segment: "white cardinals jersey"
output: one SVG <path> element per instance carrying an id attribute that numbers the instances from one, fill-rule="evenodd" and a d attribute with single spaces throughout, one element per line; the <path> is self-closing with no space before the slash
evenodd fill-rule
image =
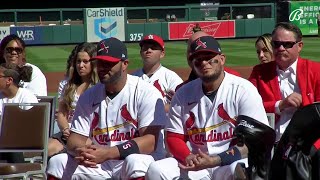
<path id="1" fill-rule="evenodd" d="M 161 93 L 164 98 L 165 102 L 166 103 L 170 103 L 172 97 L 174 93 L 177 86 L 183 82 L 183 81 L 175 72 L 160 65 L 159 69 L 156 71 L 154 73 L 151 77 L 149 77 L 145 74 L 144 73 L 142 69 L 140 69 L 133 73 L 132 75 L 140 77 L 145 81 L 147 81 L 149 83 L 154 85 Z"/>
<path id="2" fill-rule="evenodd" d="M 81 95 L 77 104 L 73 120 L 71 127 L 71 131 L 88 137 L 96 144 L 112 147 L 120 144 L 139 136 L 139 129 L 148 126 L 154 126 L 161 125 L 163 128 L 167 119 L 164 107 L 163 99 L 158 90 L 151 85 L 134 76 L 128 75 L 126 84 L 122 90 L 112 99 L 106 96 L 104 84 L 99 83 L 87 90 Z"/>
<path id="3" fill-rule="evenodd" d="M 257 90 L 250 82 L 245 79 L 229 74 L 225 72 L 225 77 L 217 92 L 217 94 L 212 102 L 203 92 L 201 79 L 197 79 L 186 84 L 179 89 L 178 90 L 172 100 L 169 115 L 170 119 L 166 129 L 170 132 L 187 135 L 192 149 L 193 153 L 197 153 L 199 149 L 210 154 L 211 155 L 223 152 L 228 149 L 233 136 L 234 130 L 237 124 L 236 119 L 237 115 L 245 115 L 253 118 L 265 124 L 268 124 L 268 122 L 265 110 L 263 106 L 262 99 Z"/>

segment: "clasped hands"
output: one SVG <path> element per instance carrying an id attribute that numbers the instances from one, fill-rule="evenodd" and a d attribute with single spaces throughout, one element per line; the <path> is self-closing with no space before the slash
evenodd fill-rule
<path id="1" fill-rule="evenodd" d="M 210 156 L 199 149 L 198 152 L 198 154 L 191 154 L 187 156 L 185 160 L 185 164 L 179 163 L 179 167 L 184 170 L 189 171 L 196 171 L 209 168 L 212 168 L 218 165 L 218 160 L 221 159 L 217 156 Z"/>
<path id="2" fill-rule="evenodd" d="M 78 147 L 75 151 L 76 153 L 75 160 L 79 163 L 77 164 L 92 168 L 97 168 L 97 164 L 100 164 L 107 160 L 108 160 L 108 147 L 104 147 L 96 145 L 86 145 L 86 146 L 79 148 Z"/>

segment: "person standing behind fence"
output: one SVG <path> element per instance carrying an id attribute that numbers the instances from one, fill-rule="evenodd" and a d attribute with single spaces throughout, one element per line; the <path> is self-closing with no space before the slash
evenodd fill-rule
<path id="1" fill-rule="evenodd" d="M 32 70 L 31 66 L 24 66 L 20 67 L 14 64 L 10 63 L 2 63 L 0 66 L 0 116 L 2 116 L 3 104 L 6 103 L 38 103 L 38 100 L 34 94 L 27 89 L 20 87 L 20 81 L 22 80 L 26 82 L 30 81 Z M 24 162 L 23 153 L 0 153 L 0 160 L 5 160 L 9 163 L 19 163 Z"/>
<path id="2" fill-rule="evenodd" d="M 26 62 L 26 44 L 21 38 L 14 34 L 7 35 L 9 36 L 4 37 L 2 41 L 1 40 L 0 51 L 0 63 L 6 62 L 7 63 L 12 63 L 16 64 L 21 67 L 22 66 L 28 66 L 32 67 L 32 73 L 30 82 L 26 82 L 22 81 L 21 83 L 23 87 L 28 89 L 32 92 L 37 96 L 46 96 L 47 94 L 47 87 L 46 78 L 39 68 L 36 66 L 32 64 Z"/>
<path id="3" fill-rule="evenodd" d="M 71 60 L 71 64 L 70 68 L 74 69 L 72 72 L 71 76 L 67 83 L 64 87 L 63 92 L 59 101 L 59 108 L 57 114 L 57 121 L 60 131 L 59 133 L 55 134 L 49 139 L 48 154 L 49 157 L 60 152 L 65 149 L 66 142 L 70 134 L 70 124 L 73 117 L 74 111 L 80 95 L 86 90 L 97 83 L 99 80 L 96 68 L 96 62 L 88 61 L 96 55 L 97 51 L 95 45 L 90 43 L 80 43 L 77 47 L 74 53 L 75 55 Z"/>
<path id="4" fill-rule="evenodd" d="M 267 33 L 258 37 L 255 43 L 256 50 L 257 54 L 260 64 L 267 63 L 273 61 L 274 61 L 273 52 L 271 43 L 272 37 L 272 35 L 268 33 Z"/>
<path id="5" fill-rule="evenodd" d="M 272 33 L 272 44 L 275 61 L 268 63 L 257 65 L 254 67 L 249 79 L 257 88 L 263 100 L 264 107 L 267 113 L 276 113 L 275 131 L 277 136 L 275 140 L 279 140 L 289 123 L 293 114 L 298 108 L 315 102 L 320 101 L 320 63 L 301 58 L 300 55 L 304 44 L 302 40 L 302 34 L 300 28 L 293 24 L 285 22 L 281 22 L 276 25 Z"/>

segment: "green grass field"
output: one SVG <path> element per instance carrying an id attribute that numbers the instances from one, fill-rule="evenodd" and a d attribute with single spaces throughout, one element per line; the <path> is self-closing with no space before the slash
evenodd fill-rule
<path id="1" fill-rule="evenodd" d="M 43 72 L 58 72 L 65 71 L 66 61 L 71 51 L 75 45 L 59 45 L 57 46 L 31 46 L 27 48 L 27 61 L 38 66 Z M 223 40 L 219 40 L 222 50 L 227 57 L 227 66 L 249 66 L 257 64 L 258 61 L 257 58 L 254 45 L 255 39 L 225 39 Z M 169 68 L 186 67 L 188 66 L 186 60 L 186 41 L 177 41 L 175 42 L 166 42 L 165 45 L 166 51 L 166 55 L 162 62 L 163 65 Z M 319 52 L 320 42 L 320 38 L 316 37 L 308 37 L 303 39 L 304 43 L 304 47 L 302 51 L 302 57 L 320 61 Z M 127 43 L 128 51 L 130 62 L 129 69 L 136 69 L 141 67 L 141 62 L 139 52 L 140 48 L 138 43 Z"/>

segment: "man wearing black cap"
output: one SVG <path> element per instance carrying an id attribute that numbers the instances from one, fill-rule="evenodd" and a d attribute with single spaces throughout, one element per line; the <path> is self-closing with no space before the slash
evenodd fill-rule
<path id="1" fill-rule="evenodd" d="M 203 31 L 197 31 L 191 36 L 190 37 L 187 42 L 187 50 L 186 54 L 187 56 L 187 60 L 188 64 L 191 69 L 191 71 L 189 75 L 188 79 L 179 85 L 177 86 L 176 90 L 178 89 L 185 84 L 193 80 L 198 78 L 195 72 L 194 73 L 194 68 L 192 63 L 189 59 L 190 54 L 191 56 L 190 47 L 191 43 L 197 39 L 203 36 L 208 36 L 210 35 Z M 226 67 L 224 67 L 224 71 L 228 72 L 228 73 L 241 77 L 241 74 L 238 72 L 230 68 Z"/>
<path id="2" fill-rule="evenodd" d="M 143 66 L 142 68 L 133 73 L 133 75 L 138 76 L 142 79 L 152 84 L 160 91 L 164 98 L 166 106 L 165 105 L 166 111 L 168 111 L 170 104 L 171 99 L 174 93 L 177 86 L 183 82 L 181 78 L 173 71 L 161 65 L 161 60 L 165 55 L 165 48 L 163 39 L 159 36 L 151 34 L 144 37 L 139 44 L 141 48 L 140 53 L 141 59 L 142 57 Z"/>
<path id="3" fill-rule="evenodd" d="M 191 43 L 189 60 L 193 65 L 195 73 L 199 78 L 184 85 L 178 90 L 172 100 L 169 115 L 169 121 L 166 127 L 167 136 L 166 141 L 173 158 L 168 158 L 154 162 L 150 166 L 146 175 L 146 178 L 155 180 L 160 179 L 174 179 L 179 177 L 187 179 L 230 179 L 233 177 L 235 166 L 240 162 L 247 164 L 247 154 L 248 150 L 245 145 L 241 147 L 232 145 L 233 133 L 237 125 L 236 116 L 243 115 L 258 120 L 264 124 L 268 125 L 267 117 L 263 107 L 262 100 L 255 87 L 248 81 L 224 71 L 224 65 L 226 58 L 222 51 L 218 42 L 211 36 L 202 36 Z M 188 140 L 192 149 L 190 151 L 186 144 Z"/>
<path id="4" fill-rule="evenodd" d="M 133 76 L 127 74 L 128 61 L 126 46 L 119 40 L 115 38 L 109 38 L 99 42 L 97 56 L 92 59 L 97 61 L 97 69 L 99 78 L 101 82 L 86 91 L 79 99 L 75 112 L 73 121 L 70 129 L 71 133 L 67 145 L 69 154 L 63 154 L 55 156 L 50 159 L 47 171 L 51 179 L 106 179 L 110 178 L 121 179 L 136 179 L 143 178 L 147 170 L 150 163 L 157 159 L 161 159 L 155 150 L 158 142 L 159 131 L 163 128 L 166 117 L 164 106 L 163 99 L 160 93 L 156 88 L 137 77 Z M 85 143 L 88 138 L 94 143 L 89 146 L 85 146 Z"/>

